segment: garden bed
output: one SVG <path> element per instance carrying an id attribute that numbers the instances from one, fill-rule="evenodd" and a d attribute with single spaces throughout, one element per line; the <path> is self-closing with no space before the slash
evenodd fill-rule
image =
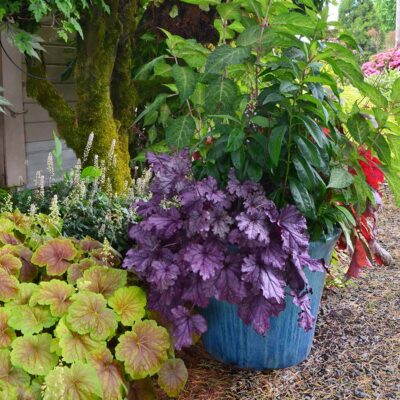
<path id="1" fill-rule="evenodd" d="M 183 357 L 189 369 L 189 381 L 179 400 L 279 400 L 288 399 L 292 400 L 353 399 L 398 399 L 400 392 L 400 375 L 398 367 L 400 359 L 400 291 L 398 283 L 400 279 L 400 250 L 398 244 L 400 233 L 400 214 L 393 204 L 390 196 L 384 195 L 385 206 L 380 218 L 381 240 L 394 258 L 394 263 L 389 267 L 376 267 L 372 270 L 366 270 L 360 279 L 345 291 L 331 290 L 325 292 L 318 322 L 315 343 L 309 359 L 299 366 L 283 370 L 264 373 L 257 373 L 230 368 L 209 358 L 199 344 L 184 353 Z"/>

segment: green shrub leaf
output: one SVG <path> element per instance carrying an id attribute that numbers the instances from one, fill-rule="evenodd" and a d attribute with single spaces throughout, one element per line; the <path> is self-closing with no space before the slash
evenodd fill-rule
<path id="1" fill-rule="evenodd" d="M 179 94 L 182 104 L 186 100 L 193 94 L 196 87 L 197 80 L 195 72 L 191 68 L 187 67 L 182 67 L 178 65 L 174 65 L 172 68 L 172 75 L 175 81 Z"/>
<path id="2" fill-rule="evenodd" d="M 205 71 L 205 75 L 215 74 L 219 74 L 226 66 L 241 63 L 250 57 L 250 47 L 243 47 L 239 46 L 234 48 L 228 45 L 222 45 L 212 52 L 208 58 L 206 65 Z"/>
<path id="3" fill-rule="evenodd" d="M 349 186 L 354 182 L 354 178 L 352 174 L 351 174 L 345 169 L 341 167 L 336 167 L 332 169 L 328 186 L 328 188 L 341 189 L 345 188 Z"/>
<path id="4" fill-rule="evenodd" d="M 166 141 L 170 147 L 179 150 L 190 145 L 190 143 L 193 135 L 196 129 L 196 125 L 194 120 L 191 115 L 187 114 L 187 115 L 171 120 L 166 128 Z"/>

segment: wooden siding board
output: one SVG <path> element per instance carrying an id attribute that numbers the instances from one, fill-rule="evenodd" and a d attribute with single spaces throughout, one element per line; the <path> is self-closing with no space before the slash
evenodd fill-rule
<path id="1" fill-rule="evenodd" d="M 5 183 L 9 186 L 17 186 L 26 182 L 25 147 L 25 135 L 23 114 L 21 114 L 23 107 L 22 73 L 8 58 L 1 50 L 1 62 L 2 66 L 1 81 L 1 85 L 4 90 L 4 96 L 9 100 L 11 104 L 10 108 L 19 114 L 13 116 L 9 115 L 1 114 L 4 142 L 4 155 Z M 2 42 L 10 58 L 21 67 L 21 54 L 19 50 L 9 44 L 3 31 L 2 36 Z"/>

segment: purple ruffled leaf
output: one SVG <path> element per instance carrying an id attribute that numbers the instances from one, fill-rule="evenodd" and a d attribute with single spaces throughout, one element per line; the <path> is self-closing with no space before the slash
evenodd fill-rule
<path id="1" fill-rule="evenodd" d="M 325 264 L 324 260 L 311 258 L 308 253 L 309 252 L 303 252 L 301 253 L 296 253 L 292 254 L 292 258 L 293 262 L 298 269 L 306 267 L 308 267 L 310 271 L 315 272 L 324 272 L 326 271 Z"/>
<path id="2" fill-rule="evenodd" d="M 174 207 L 166 210 L 162 210 L 157 214 L 152 215 L 142 222 L 141 226 L 148 231 L 153 231 L 167 238 L 171 237 L 176 231 L 182 227 L 182 222 L 179 211 Z"/>
<path id="3" fill-rule="evenodd" d="M 192 315 L 188 309 L 182 306 L 178 306 L 171 311 L 173 316 L 174 329 L 173 333 L 175 340 L 175 347 L 179 350 L 183 348 L 183 347 L 187 347 L 193 344 L 193 339 L 194 337 L 203 333 L 207 330 L 207 325 L 206 321 L 203 316 L 198 314 Z"/>
<path id="4" fill-rule="evenodd" d="M 184 251 L 184 260 L 188 263 L 190 270 L 195 273 L 199 273 L 204 280 L 208 279 L 214 276 L 217 271 L 223 268 L 224 255 L 220 245 L 214 242 L 207 242 L 203 244 L 193 243 L 186 247 Z"/>
<path id="5" fill-rule="evenodd" d="M 196 183 L 196 187 L 197 191 L 201 197 L 205 198 L 213 203 L 218 204 L 225 203 L 227 199 L 226 195 L 223 191 L 218 189 L 218 185 L 216 179 L 210 176 L 205 179 Z"/>
<path id="6" fill-rule="evenodd" d="M 311 306 L 310 299 L 307 293 L 300 295 L 293 291 L 290 293 L 293 297 L 293 303 L 301 309 L 299 316 L 298 322 L 300 327 L 302 327 L 305 331 L 309 331 L 313 329 L 316 320 L 314 316 L 312 315 L 311 310 Z"/>
<path id="7" fill-rule="evenodd" d="M 258 240 L 263 243 L 268 244 L 270 239 L 269 238 L 269 229 L 267 225 L 265 216 L 259 212 L 260 213 L 249 214 L 241 212 L 236 218 L 238 224 L 238 228 L 245 233 L 249 240 Z"/>
<path id="8" fill-rule="evenodd" d="M 177 279 L 180 274 L 180 270 L 178 266 L 172 263 L 164 261 L 160 261 L 156 260 L 151 265 L 151 271 L 147 279 L 151 283 L 155 284 L 158 289 L 162 291 L 173 285 Z"/>
<path id="9" fill-rule="evenodd" d="M 271 299 L 278 303 L 284 302 L 285 296 L 285 290 L 286 284 L 281 271 L 266 267 L 262 263 L 258 262 L 254 255 L 250 255 L 245 258 L 242 265 L 243 279 L 252 284 L 254 288 L 261 289 L 263 296 L 267 299 Z"/>
<path id="10" fill-rule="evenodd" d="M 282 245 L 275 241 L 271 241 L 261 252 L 261 257 L 263 262 L 266 266 L 270 266 L 277 269 L 284 270 L 286 265 L 286 261 L 288 257 L 286 253 L 282 251 Z"/>
<path id="11" fill-rule="evenodd" d="M 245 324 L 252 325 L 255 331 L 260 334 L 265 335 L 270 325 L 269 320 L 271 316 L 277 316 L 285 307 L 285 302 L 281 303 L 273 303 L 260 294 L 256 296 L 252 295 L 241 301 L 238 306 L 238 314 Z"/>
<path id="12" fill-rule="evenodd" d="M 261 186 L 254 182 L 250 181 L 246 181 L 242 183 L 236 178 L 235 172 L 232 168 L 229 173 L 229 178 L 228 182 L 227 189 L 230 194 L 235 195 L 240 198 L 245 199 L 252 194 L 259 191 L 261 188 Z"/>
<path id="13" fill-rule="evenodd" d="M 309 241 L 309 237 L 305 232 L 307 227 L 305 218 L 302 216 L 295 206 L 289 205 L 282 210 L 278 221 L 278 225 L 281 229 L 281 235 L 283 242 L 283 248 L 290 253 L 294 251 L 305 251 L 308 247 Z"/>

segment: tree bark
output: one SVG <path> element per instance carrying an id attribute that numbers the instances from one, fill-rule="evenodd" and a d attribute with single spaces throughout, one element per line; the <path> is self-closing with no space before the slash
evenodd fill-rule
<path id="1" fill-rule="evenodd" d="M 93 152 L 87 163 L 92 164 L 94 153 L 108 166 L 107 174 L 116 190 L 120 192 L 131 179 L 129 163 L 130 159 L 129 150 L 130 127 L 134 118 L 134 113 L 137 101 L 137 92 L 131 77 L 135 23 L 135 18 L 137 11 L 137 0 L 109 0 L 110 14 L 106 13 L 101 7 L 95 6 L 80 20 L 85 39 L 77 38 L 75 77 L 78 99 L 75 109 L 72 109 L 50 81 L 27 77 L 27 94 L 36 99 L 57 123 L 59 134 L 78 157 L 82 157 L 90 132 L 94 133 Z M 29 72 L 46 77 L 45 65 L 29 58 L 28 63 Z M 110 149 L 114 141 L 115 160 L 110 159 Z"/>

